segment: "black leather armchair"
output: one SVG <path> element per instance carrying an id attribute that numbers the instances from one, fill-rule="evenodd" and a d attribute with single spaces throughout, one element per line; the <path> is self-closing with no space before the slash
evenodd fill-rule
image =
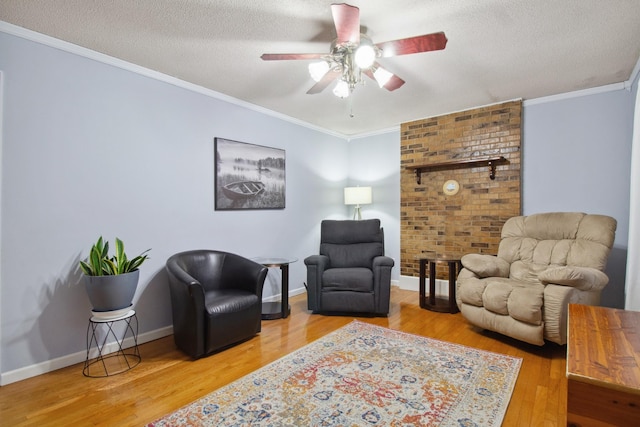
<path id="1" fill-rule="evenodd" d="M 194 250 L 175 254 L 166 261 L 166 269 L 168 273 L 172 308 L 174 337 L 177 347 L 194 358 L 199 358 L 252 337 L 261 331 L 262 290 L 268 268 L 235 254 L 211 250 Z"/>
<path id="2" fill-rule="evenodd" d="M 394 265 L 393 259 L 384 255 L 384 236 L 379 219 L 357 221 L 349 220 L 324 220 L 321 224 L 321 238 L 319 255 L 313 255 L 306 258 L 307 276 L 308 309 L 318 313 L 359 313 L 385 316 L 389 313 L 391 270 Z"/>

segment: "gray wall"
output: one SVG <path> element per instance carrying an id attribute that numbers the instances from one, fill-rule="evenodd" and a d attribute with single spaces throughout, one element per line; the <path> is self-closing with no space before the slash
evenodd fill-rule
<path id="1" fill-rule="evenodd" d="M 320 219 L 346 215 L 341 192 L 348 179 L 348 141 L 138 74 L 0 32 L 0 67 L 4 80 L 4 95 L 2 160 L 0 293 L 1 339 L 0 349 L 2 373 L 83 351 L 90 308 L 76 265 L 98 236 L 123 239 L 130 255 L 152 247 L 151 258 L 142 268 L 136 304 L 141 334 L 171 325 L 171 318 L 164 263 L 172 253 L 193 248 L 212 248 L 236 252 L 249 257 L 275 255 L 297 257 L 299 261 L 291 265 L 290 280 L 292 291 L 302 292 L 305 279 L 304 257 L 318 251 Z M 265 211 L 213 211 L 213 138 L 217 136 L 286 150 L 286 209 Z M 276 270 L 265 283 L 265 297 L 281 292 Z"/>
<path id="2" fill-rule="evenodd" d="M 606 271 L 610 278 L 610 283 L 602 294 L 602 305 L 623 309 L 629 218 L 630 165 L 634 92 L 616 84 L 598 91 L 574 93 L 524 102 L 522 150 L 522 214 L 555 211 L 577 211 L 610 215 L 618 221 L 616 237 Z M 376 193 L 380 190 L 391 204 L 383 209 L 393 216 L 388 220 L 398 228 L 387 233 L 387 252 L 398 261 L 400 256 L 399 227 L 400 180 L 399 159 L 399 132 L 373 137 L 361 138 L 350 142 L 349 153 L 350 178 L 354 184 L 362 184 L 378 174 L 388 176 L 378 190 L 374 184 L 374 210 L 377 202 Z M 389 173 L 387 167 L 393 161 L 394 171 Z M 399 268 L 394 268 L 394 279 L 399 277 Z"/>
<path id="3" fill-rule="evenodd" d="M 292 292 L 302 292 L 305 279 L 304 257 L 317 252 L 321 219 L 350 217 L 353 209 L 343 205 L 342 189 L 346 185 L 372 185 L 374 203 L 363 208 L 363 217 L 380 217 L 385 229 L 387 253 L 397 261 L 392 278 L 399 279 L 399 173 L 399 129 L 350 141 L 148 77 L 0 32 L 0 67 L 4 82 L 0 211 L 0 370 L 2 374 L 84 351 L 86 326 L 90 308 L 76 266 L 98 235 L 123 238 L 131 254 L 152 247 L 151 258 L 143 267 L 136 301 L 141 333 L 165 328 L 172 323 L 163 261 L 174 252 L 196 248 L 217 248 L 250 256 L 281 255 L 299 258 L 290 271 Z M 525 106 L 523 148 L 523 206 L 525 213 L 549 210 L 584 210 L 610 214 L 618 219 L 617 253 L 608 273 L 614 278 L 624 277 L 624 255 L 627 247 L 629 158 L 631 143 L 631 96 L 624 90 Z M 287 201 L 285 210 L 215 212 L 213 206 L 213 138 L 217 136 L 287 150 Z M 266 298 L 280 291 L 276 273 L 270 274 L 264 289 Z M 604 301 L 613 306 L 624 300 L 616 284 Z"/>
<path id="4" fill-rule="evenodd" d="M 399 281 L 400 277 L 400 168 L 400 133 L 399 128 L 397 130 L 377 135 L 354 139 L 349 142 L 349 185 L 372 186 L 372 204 L 362 206 L 362 218 L 379 218 L 385 233 L 385 253 L 395 259 L 395 265 L 392 271 L 392 281 Z M 349 215 L 353 216 L 353 207 L 349 207 Z"/>
<path id="5" fill-rule="evenodd" d="M 631 240 L 638 237 L 640 222 L 640 207 L 636 205 L 633 208 L 635 217 L 629 217 L 629 228 L 630 232 L 629 241 L 633 247 L 634 258 L 628 263 L 627 268 L 625 304 L 625 308 L 631 310 L 640 310 L 640 294 L 637 290 L 640 285 L 638 278 L 640 270 L 640 254 L 637 240 Z M 640 148 L 638 136 L 640 135 L 640 129 L 635 129 L 635 141 L 631 144 L 636 146 L 632 148 L 632 155 L 636 170 L 632 172 L 631 180 L 637 179 L 630 192 L 630 200 L 637 200 L 640 195 L 637 178 L 640 172 L 637 168 L 640 157 Z M 640 85 L 640 75 L 637 75 L 631 88 L 632 96 L 635 101 L 632 102 L 634 125 L 636 127 L 639 121 L 636 117 L 640 116 L 640 111 L 636 111 L 637 99 L 639 95 Z"/>
<path id="6" fill-rule="evenodd" d="M 606 268 L 611 283 L 603 290 L 601 303 L 605 306 L 623 308 L 629 219 L 630 164 L 632 136 L 633 94 L 625 88 L 601 93 L 553 101 L 525 103 L 523 122 L 523 186 L 522 190 L 524 214 L 553 211 L 575 211 L 613 216 L 618 222 L 615 243 Z"/>

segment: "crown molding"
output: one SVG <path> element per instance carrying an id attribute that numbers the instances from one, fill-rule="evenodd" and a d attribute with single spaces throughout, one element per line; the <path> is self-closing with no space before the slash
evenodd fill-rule
<path id="1" fill-rule="evenodd" d="M 596 94 L 621 90 L 626 88 L 626 82 L 620 82 L 607 85 L 569 92 L 537 98 L 522 101 L 524 106 L 529 106 L 569 99 Z"/>
<path id="2" fill-rule="evenodd" d="M 629 78 L 625 83 L 625 88 L 627 88 L 627 90 L 631 90 L 631 88 L 636 81 L 638 77 L 639 71 L 640 73 L 640 56 Z"/>
<path id="3" fill-rule="evenodd" d="M 281 120 L 348 141 L 394 132 L 400 129 L 399 125 L 393 127 L 360 134 L 348 135 L 313 125 L 307 122 L 232 97 L 138 65 L 71 43 L 5 22 L 0 20 L 0 31 L 67 52 L 91 59 L 148 77 L 188 90 L 260 113 Z M 534 105 L 624 89 L 630 90 L 640 71 L 640 57 L 628 80 L 622 82 L 581 90 L 543 97 L 523 100 L 523 107 Z M 523 99 L 518 98 L 496 102 L 487 106 Z M 464 111 L 460 110 L 438 115 L 444 115 Z M 421 120 L 421 117 L 414 120 Z M 479 108 L 484 106 L 472 107 Z"/>
<path id="4" fill-rule="evenodd" d="M 188 82 L 108 55 L 71 43 L 8 23 L 0 20 L 0 31 L 12 35 L 70 53 L 90 59 L 163 82 L 238 106 L 285 121 L 307 128 L 346 140 L 350 139 L 347 135 L 313 125 L 309 123 L 275 111 L 250 103 L 232 97 Z"/>

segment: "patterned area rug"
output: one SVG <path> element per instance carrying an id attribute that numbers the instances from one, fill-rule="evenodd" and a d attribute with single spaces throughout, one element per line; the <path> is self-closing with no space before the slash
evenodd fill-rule
<path id="1" fill-rule="evenodd" d="M 149 425 L 154 427 L 165 426 L 499 426 L 505 414 L 521 364 L 521 359 L 409 334 L 354 320 L 346 326 L 260 369 Z"/>

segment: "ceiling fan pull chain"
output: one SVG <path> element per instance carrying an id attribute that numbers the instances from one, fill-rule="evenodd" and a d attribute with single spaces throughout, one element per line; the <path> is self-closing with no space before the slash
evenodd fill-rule
<path id="1" fill-rule="evenodd" d="M 353 112 L 353 99 L 354 97 L 352 92 L 351 96 L 348 97 L 349 115 L 350 118 L 354 118 L 355 116 Z"/>

